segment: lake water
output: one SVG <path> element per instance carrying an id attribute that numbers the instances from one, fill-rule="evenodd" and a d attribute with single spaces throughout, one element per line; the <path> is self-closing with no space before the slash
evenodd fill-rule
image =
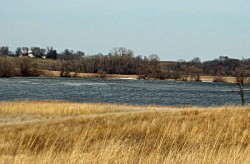
<path id="1" fill-rule="evenodd" d="M 118 79 L 94 79 L 72 78 L 45 78 L 37 77 L 35 78 L 20 77 L 16 78 L 0 78 L 0 101 L 13 100 L 63 100 L 81 102 L 99 102 L 116 103 L 139 104 L 175 105 L 188 105 L 209 106 L 226 105 L 239 104 L 241 103 L 239 94 L 236 92 L 237 88 L 236 84 L 220 83 L 211 83 L 189 82 L 162 81 L 156 80 L 140 80 Z M 250 84 L 246 85 L 247 91 L 245 92 L 246 96 L 246 102 L 250 104 L 250 90 L 249 92 Z"/>

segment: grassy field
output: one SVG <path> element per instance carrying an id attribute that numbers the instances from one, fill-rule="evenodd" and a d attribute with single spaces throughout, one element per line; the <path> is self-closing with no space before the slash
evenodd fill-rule
<path id="1" fill-rule="evenodd" d="M 240 163 L 250 163 L 250 106 L 238 107 L 234 106 L 224 107 L 174 107 L 152 106 L 138 106 L 107 104 L 81 103 L 76 103 L 57 101 L 20 101 L 16 102 L 0 102 L 0 163 Z"/>

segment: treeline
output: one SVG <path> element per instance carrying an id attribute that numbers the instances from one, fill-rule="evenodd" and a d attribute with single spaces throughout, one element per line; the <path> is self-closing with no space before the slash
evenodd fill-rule
<path id="1" fill-rule="evenodd" d="M 41 58 L 52 59 L 56 61 L 56 64 L 51 65 L 51 70 L 60 71 L 60 76 L 65 77 L 72 76 L 72 72 L 74 72 L 76 77 L 78 73 L 97 73 L 102 74 L 103 78 L 107 74 L 132 74 L 141 75 L 142 78 L 149 78 L 160 79 L 162 74 L 161 73 L 160 60 L 157 54 L 152 54 L 147 57 L 145 56 L 135 55 L 133 51 L 124 47 L 118 47 L 111 50 L 109 54 L 105 55 L 101 54 L 91 55 L 87 55 L 82 51 L 75 51 L 67 49 L 60 53 L 59 53 L 51 47 L 45 49 L 37 47 L 28 48 L 26 47 L 18 47 L 14 53 L 9 51 L 8 47 L 0 47 L 0 55 L 3 55 L 0 59 L 0 77 L 7 77 L 15 75 L 26 76 L 30 76 L 39 74 L 38 68 L 39 67 L 32 58 Z M 24 65 L 29 69 L 22 69 Z M 16 58 L 14 60 L 9 57 Z"/>
<path id="2" fill-rule="evenodd" d="M 103 78 L 107 74 L 134 74 L 139 75 L 139 78 L 144 79 L 172 79 L 185 81 L 187 80 L 200 81 L 200 75 L 210 75 L 215 76 L 214 81 L 223 81 L 223 76 L 237 76 L 240 72 L 244 72 L 245 76 L 250 74 L 250 59 L 233 59 L 226 56 L 222 56 L 214 60 L 202 62 L 199 58 L 195 58 L 189 61 L 167 62 L 161 61 L 157 54 L 152 54 L 148 56 L 135 55 L 133 51 L 124 47 L 113 48 L 108 55 L 101 54 L 87 55 L 82 51 L 75 51 L 67 49 L 59 53 L 52 47 L 47 47 L 46 49 L 38 47 L 18 47 L 15 52 L 11 52 L 7 46 L 5 46 L 0 48 L 0 55 L 2 56 L 0 59 L 0 76 L 3 77 L 18 76 L 16 75 L 25 76 L 37 76 L 41 74 L 39 71 L 41 66 L 32 58 L 44 58 L 51 59 L 54 61 L 48 69 L 58 71 L 60 71 L 60 76 L 65 77 L 72 76 L 72 71 L 76 77 L 78 73 L 99 73 Z"/>
<path id="3" fill-rule="evenodd" d="M 133 51 L 129 49 L 122 47 L 113 48 L 108 55 L 99 54 L 93 55 L 82 55 L 76 54 L 72 51 L 68 51 L 67 49 L 58 56 L 58 64 L 55 70 L 59 70 L 61 76 L 70 76 L 70 72 L 74 72 L 77 75 L 78 72 L 85 73 L 100 73 L 104 78 L 106 74 L 122 74 L 139 75 L 143 78 L 149 78 L 160 79 L 161 73 L 160 60 L 157 54 L 152 54 L 147 57 L 145 56 L 143 57 L 139 55 L 135 56 Z"/>
<path id="4" fill-rule="evenodd" d="M 0 77 L 4 77 L 21 76 L 40 76 L 41 74 L 41 73 L 37 68 L 37 63 L 36 63 L 31 59 L 27 57 L 14 58 L 12 57 L 4 56 L 0 56 Z"/>
<path id="5" fill-rule="evenodd" d="M 16 57 L 19 56 L 27 56 L 39 58 L 57 59 L 58 55 L 57 51 L 52 48 L 54 47 L 48 47 L 45 49 L 46 48 L 34 47 L 29 48 L 27 47 L 17 47 L 15 51 L 16 52 L 10 51 L 8 46 L 3 46 L 1 47 L 0 48 L 0 55 L 7 55 Z"/>
<path id="6" fill-rule="evenodd" d="M 200 81 L 200 75 L 206 75 L 215 76 L 214 82 L 222 82 L 224 81 L 223 77 L 226 76 L 232 76 L 236 77 L 240 74 L 244 74 L 244 76 L 250 76 L 250 58 L 246 59 L 242 59 L 242 60 L 230 58 L 226 56 L 220 56 L 218 59 L 202 62 L 199 58 L 195 58 L 190 61 L 183 61 L 177 62 L 174 64 L 170 66 L 166 66 L 165 70 L 168 70 L 171 77 L 171 74 L 173 79 L 186 81 L 188 79 L 192 81 Z"/>

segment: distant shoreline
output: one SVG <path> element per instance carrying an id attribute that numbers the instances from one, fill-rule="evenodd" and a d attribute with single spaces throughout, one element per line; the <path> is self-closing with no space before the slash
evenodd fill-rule
<path id="1" fill-rule="evenodd" d="M 76 74 L 72 72 L 70 73 L 70 77 L 85 78 L 102 78 L 119 79 L 127 79 L 136 80 L 140 80 L 140 75 L 131 75 L 113 74 L 108 74 L 90 73 L 78 73 Z M 42 76 L 49 77 L 60 77 L 60 71 L 55 71 L 41 70 L 42 74 Z M 217 82 L 214 80 L 218 77 L 216 76 L 210 76 L 202 75 L 204 76 L 200 76 L 200 82 Z M 235 83 L 235 77 L 229 76 L 224 76 L 222 77 L 223 81 L 217 81 L 220 82 L 231 83 Z M 182 80 L 169 79 L 165 79 L 163 80 L 174 81 L 180 81 Z M 142 79 L 145 80 L 155 80 L 153 79 Z M 187 81 L 192 82 L 192 80 L 188 79 L 187 80 Z M 195 82 L 194 80 L 193 82 Z"/>
<path id="2" fill-rule="evenodd" d="M 138 80 L 156 80 L 151 78 L 149 79 L 148 78 L 144 79 L 140 78 L 140 75 L 131 75 L 113 74 L 109 74 L 91 73 L 78 73 L 72 72 L 69 74 L 71 75 L 65 78 L 74 78 L 72 77 L 79 78 L 98 78 L 117 79 L 121 79 Z M 235 83 L 235 77 L 229 76 L 222 76 L 223 81 L 216 81 L 217 76 L 200 75 L 200 81 L 197 82 L 209 82 L 214 83 L 218 82 L 231 83 Z M 61 77 L 60 75 L 60 71 L 41 70 L 39 70 L 39 75 L 37 76 L 13 76 L 16 77 Z M 168 79 L 164 79 L 162 80 L 173 81 L 181 81 L 183 80 Z M 188 78 L 186 81 L 189 82 L 196 82 L 198 81 L 194 81 Z"/>

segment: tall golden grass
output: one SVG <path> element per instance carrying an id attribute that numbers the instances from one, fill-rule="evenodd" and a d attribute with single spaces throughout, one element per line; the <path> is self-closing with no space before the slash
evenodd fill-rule
<path id="1" fill-rule="evenodd" d="M 0 163 L 250 163 L 250 106 L 240 107 L 235 106 L 227 107 L 172 107 L 117 105 L 107 104 L 75 103 L 56 101 L 21 101 L 19 102 L 0 102 Z M 24 119 L 16 119 L 20 117 Z"/>

